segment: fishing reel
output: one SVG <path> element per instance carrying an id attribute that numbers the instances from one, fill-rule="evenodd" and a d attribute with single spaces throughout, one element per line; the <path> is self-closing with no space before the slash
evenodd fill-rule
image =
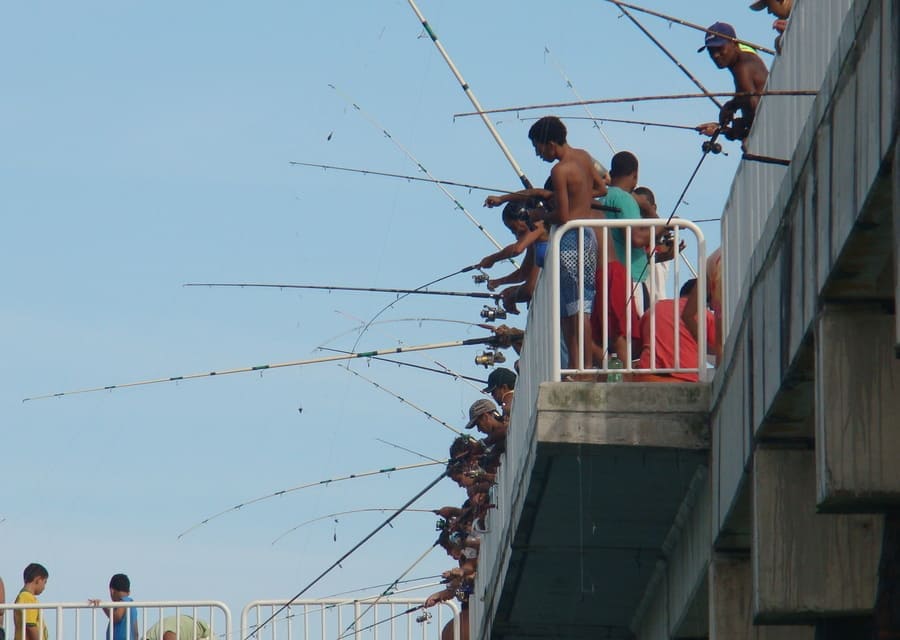
<path id="1" fill-rule="evenodd" d="M 506 363 L 506 358 L 502 352 L 494 350 L 487 350 L 475 356 L 475 364 L 488 368 L 496 365 Z"/>
<path id="2" fill-rule="evenodd" d="M 475 284 L 481 284 L 485 283 L 490 279 L 488 274 L 482 273 L 477 274 L 473 274 L 472 278 Z"/>
<path id="3" fill-rule="evenodd" d="M 703 142 L 701 146 L 701 150 L 705 153 L 710 153 L 716 155 L 722 153 L 723 149 L 721 144 L 712 140 L 708 140 Z"/>
<path id="4" fill-rule="evenodd" d="M 415 619 L 417 623 L 427 623 L 431 621 L 432 617 L 432 613 L 428 611 L 424 611 L 422 614 L 418 615 Z"/>
<path id="5" fill-rule="evenodd" d="M 485 305 L 480 313 L 481 317 L 489 322 L 493 322 L 499 319 L 507 319 L 507 314 L 506 310 L 498 306 L 490 307 L 492 306 Z"/>
<path id="6" fill-rule="evenodd" d="M 435 526 L 435 530 L 441 532 L 449 529 L 449 522 L 445 519 L 441 518 L 437 520 Z"/>

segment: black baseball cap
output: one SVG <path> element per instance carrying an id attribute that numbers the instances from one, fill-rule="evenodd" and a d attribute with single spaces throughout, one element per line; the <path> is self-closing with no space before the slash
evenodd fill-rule
<path id="1" fill-rule="evenodd" d="M 500 367 L 495 369 L 491 373 L 488 378 L 488 385 L 483 390 L 484 393 L 490 393 L 499 386 L 505 385 L 512 389 L 515 385 L 517 377 L 515 373 L 509 369 Z"/>

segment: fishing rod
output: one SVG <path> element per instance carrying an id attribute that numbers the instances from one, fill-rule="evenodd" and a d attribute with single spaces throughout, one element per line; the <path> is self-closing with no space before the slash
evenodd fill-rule
<path id="1" fill-rule="evenodd" d="M 332 89 L 364 117 L 371 124 L 380 131 L 429 178 L 433 180 L 435 185 L 453 202 L 454 206 L 466 216 L 498 250 L 503 247 L 487 230 L 459 201 L 453 194 L 449 192 L 425 166 L 403 145 L 395 138 L 372 116 L 365 111 L 359 104 L 333 84 L 327 85 Z"/>
<path id="2" fill-rule="evenodd" d="M 367 508 L 350 510 L 333 513 L 307 520 L 283 532 L 271 542 L 273 546 L 282 539 L 302 527 L 324 520 L 340 516 L 368 512 L 382 512 L 396 510 L 396 507 L 386 507 L 382 508 Z M 434 514 L 434 510 L 424 509 L 406 509 L 407 512 L 429 513 Z M 395 584 L 391 583 L 392 587 Z"/>
<path id="3" fill-rule="evenodd" d="M 480 323 L 466 321 L 454 319 L 438 318 L 420 317 L 418 318 L 403 318 L 380 321 L 371 323 L 371 326 L 386 324 L 406 322 L 416 322 L 421 326 L 422 322 L 439 322 L 457 324 L 461 324 L 471 326 L 480 326 Z M 346 330 L 327 339 L 317 348 L 321 348 L 337 339 L 354 332 L 360 331 L 366 326 L 366 322 L 349 315 L 339 310 L 335 310 L 335 312 L 358 321 L 358 325 L 350 329 Z"/>
<path id="4" fill-rule="evenodd" d="M 451 296 L 460 297 L 468 297 L 484 299 L 499 300 L 502 296 L 496 293 L 484 292 L 433 291 L 420 288 L 412 289 L 340 286 L 322 285 L 305 285 L 270 283 L 185 283 L 184 287 L 236 288 L 264 288 L 339 291 L 387 293 Z"/>
<path id="5" fill-rule="evenodd" d="M 434 178 L 428 178 L 417 176 L 346 167 L 333 165 L 294 161 L 290 161 L 291 165 L 319 168 L 326 170 L 334 170 L 369 175 L 394 178 L 428 183 L 455 186 L 472 190 L 476 190 L 501 193 L 512 193 L 511 191 L 500 189 L 496 189 L 472 184 Z"/>
<path id="6" fill-rule="evenodd" d="M 465 376 L 448 369 L 444 370 L 436 369 L 422 365 L 415 364 L 382 357 L 372 357 L 371 359 L 413 368 L 449 376 L 479 383 L 486 384 L 486 380 Z M 351 352 L 334 348 L 321 346 L 316 349 L 341 353 L 351 353 Z M 438 363 L 439 366 L 446 366 Z"/>
<path id="7" fill-rule="evenodd" d="M 461 74 L 438 38 L 436 34 L 414 1 L 408 0 L 409 5 L 413 11 L 451 71 L 488 130 L 526 189 L 534 188 L 532 184 L 519 165 L 502 139 L 499 133 L 485 113 L 470 87 Z"/>
<path id="8" fill-rule="evenodd" d="M 250 505 L 298 491 L 316 486 L 329 485 L 342 481 L 356 479 L 400 471 L 416 469 L 439 464 L 446 464 L 447 460 L 442 461 L 417 463 L 411 465 L 390 467 L 361 473 L 351 474 L 303 484 L 252 499 L 219 512 L 204 519 L 178 534 L 177 539 L 180 539 L 200 527 L 222 516 Z"/>
<path id="9" fill-rule="evenodd" d="M 338 637 L 336 640 L 340 640 L 346 636 L 371 609 L 375 607 L 382 598 L 389 594 L 390 590 L 396 585 L 397 581 L 402 579 L 427 557 L 438 544 L 440 539 L 438 539 L 426 549 L 426 551 L 422 554 L 383 592 L 370 603 L 366 609 L 362 611 Z M 357 634 L 365 629 L 357 629 Z M 423 608 L 424 604 L 417 606 L 417 608 Z"/>
<path id="10" fill-rule="evenodd" d="M 242 367 L 217 371 L 195 373 L 124 383 L 54 393 L 24 398 L 22 402 L 101 391 L 172 382 L 242 373 L 259 372 L 275 369 L 338 361 L 409 352 L 415 352 L 434 349 L 484 344 L 489 345 L 497 345 L 498 341 L 496 335 L 483 338 L 472 338 L 448 342 L 411 346 L 403 346 L 386 349 L 363 352 L 355 352 L 302 360 Z"/>
<path id="11" fill-rule="evenodd" d="M 409 608 L 399 613 L 395 614 L 364 627 L 355 630 L 354 633 L 357 634 L 398 618 L 415 612 L 425 608 L 424 603 Z M 346 634 L 341 634 L 337 640 L 340 640 L 346 636 Z"/>
<path id="12" fill-rule="evenodd" d="M 368 382 L 377 388 L 385 392 L 428 417 L 429 419 L 434 421 L 458 435 L 463 435 L 461 431 L 457 429 L 415 404 L 399 395 L 395 392 L 385 387 L 365 376 L 349 368 L 346 368 L 347 371 Z"/>
<path id="13" fill-rule="evenodd" d="M 380 583 L 382 584 L 371 585 L 366 587 L 348 590 L 326 596 L 323 598 L 332 598 L 357 592 L 362 591 L 367 591 L 371 589 L 383 587 L 390 583 Z M 398 581 L 398 584 L 402 584 L 443 577 L 440 573 L 434 575 L 426 576 L 418 578 L 404 580 Z M 423 585 L 421 587 L 430 586 L 434 586 L 434 584 L 441 584 L 442 583 L 433 583 L 433 584 Z M 413 590 L 416 588 L 412 588 L 409 590 Z"/>
<path id="14" fill-rule="evenodd" d="M 483 380 L 466 376 L 452 369 L 446 365 L 434 359 L 428 359 L 443 370 L 440 370 L 425 366 L 412 363 L 408 363 L 387 358 L 371 358 L 403 366 L 409 366 L 419 369 L 444 375 L 451 375 L 455 379 L 460 380 L 480 393 L 481 388 L 472 383 L 477 382 L 481 384 L 487 383 Z M 473 323 L 458 321 L 459 322 L 473 326 L 478 326 L 488 330 L 492 330 L 492 326 L 483 324 Z M 351 315 L 341 311 L 337 312 L 351 319 L 360 320 Z M 339 352 L 342 350 L 332 349 L 334 351 Z M 398 339 L 398 343 L 402 342 Z"/>
<path id="15" fill-rule="evenodd" d="M 617 0 L 605 0 L 621 8 L 628 8 L 657 17 L 709 34 L 740 44 L 748 46 L 771 55 L 776 55 L 776 51 L 761 45 L 760 45 L 712 30 L 706 27 L 693 23 L 665 14 Z"/>
<path id="16" fill-rule="evenodd" d="M 708 95 L 709 99 L 721 110 L 723 106 L 716 98 L 711 95 L 709 91 L 658 39 L 640 22 L 630 13 L 626 7 L 619 3 L 615 3 L 623 14 L 643 33 L 691 80 L 693 84 L 703 92 Z"/>
<path id="17" fill-rule="evenodd" d="M 695 133 L 697 132 L 696 126 L 665 123 L 653 121 L 648 121 L 590 116 L 592 117 L 578 116 L 567 116 L 565 120 L 593 120 L 599 122 L 609 122 L 635 125 L 678 129 L 685 130 L 689 130 Z M 538 120 L 538 117 L 519 118 L 523 121 L 527 121 Z"/>
<path id="18" fill-rule="evenodd" d="M 419 452 L 381 438 L 375 438 L 375 440 L 392 447 L 397 449 L 411 453 L 421 458 L 435 462 L 439 462 L 437 459 L 423 454 Z"/>
<path id="19" fill-rule="evenodd" d="M 378 526 L 309 583 L 287 602 L 274 612 L 252 632 L 242 639 L 246 640 L 257 635 L 260 629 L 276 618 L 276 616 L 289 607 L 305 593 L 324 577 L 372 538 L 382 529 L 387 526 L 403 512 L 440 482 L 446 475 L 446 469 L 432 481 Z"/>
<path id="20" fill-rule="evenodd" d="M 350 350 L 355 351 L 366 332 L 373 322 L 379 317 L 403 299 L 407 297 L 411 293 L 404 293 L 388 303 L 370 318 L 357 336 Z M 422 290 L 432 285 L 447 279 L 461 273 L 468 272 L 478 268 L 478 265 L 470 265 L 452 273 L 433 280 L 417 287 L 414 291 Z M 350 363 L 348 361 L 347 369 Z"/>
<path id="21" fill-rule="evenodd" d="M 453 114 L 454 118 L 500 113 L 541 109 L 549 109 L 576 106 L 581 106 L 587 104 L 606 104 L 629 103 L 652 101 L 682 100 L 715 97 L 726 97 L 730 98 L 776 96 L 815 96 L 818 92 L 814 90 L 765 90 L 756 92 L 715 92 L 661 95 L 611 98 L 520 106 L 491 109 L 482 111 L 466 112 Z"/>
<path id="22" fill-rule="evenodd" d="M 573 83 L 566 73 L 562 66 L 553 55 L 546 44 L 544 48 L 545 55 L 557 69 L 566 84 L 572 91 L 579 100 L 584 100 L 583 96 L 578 92 Z M 593 120 L 593 126 L 598 131 L 609 147 L 614 155 L 618 152 L 607 135 L 596 119 L 594 119 L 593 114 L 587 105 L 583 105 L 589 119 Z"/>

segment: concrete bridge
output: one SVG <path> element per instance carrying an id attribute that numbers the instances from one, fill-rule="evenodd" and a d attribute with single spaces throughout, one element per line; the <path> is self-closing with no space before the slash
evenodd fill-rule
<path id="1" fill-rule="evenodd" d="M 495 494 L 490 531 L 484 536 L 471 617 L 474 638 L 745 639 L 870 638 L 883 550 L 900 553 L 889 514 L 900 506 L 900 325 L 895 304 L 900 286 L 900 159 L 897 95 L 900 82 L 900 7 L 895 0 L 797 0 L 781 54 L 772 65 L 769 89 L 818 89 L 817 96 L 763 100 L 747 146 L 749 153 L 791 159 L 789 168 L 744 161 L 737 172 L 723 216 L 726 354 L 710 384 L 602 384 L 554 382 L 548 378 L 546 316 L 530 315 L 506 458 Z"/>

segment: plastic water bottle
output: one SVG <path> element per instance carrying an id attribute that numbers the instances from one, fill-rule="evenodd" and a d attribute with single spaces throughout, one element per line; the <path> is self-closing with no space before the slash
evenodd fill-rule
<path id="1" fill-rule="evenodd" d="M 609 373 L 607 375 L 607 382 L 614 383 L 623 382 L 623 375 L 620 371 L 625 368 L 623 362 L 618 357 L 616 353 L 611 353 L 608 362 Z M 618 372 L 614 370 L 619 370 Z"/>

